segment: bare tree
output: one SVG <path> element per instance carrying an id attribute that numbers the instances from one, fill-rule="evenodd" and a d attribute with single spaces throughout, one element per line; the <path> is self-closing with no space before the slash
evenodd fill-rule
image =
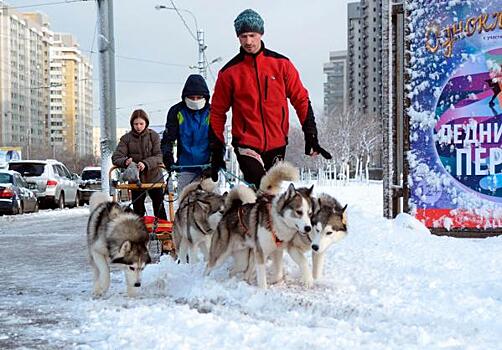
<path id="1" fill-rule="evenodd" d="M 305 150 L 304 135 L 302 130 L 298 126 L 294 126 L 290 128 L 288 139 L 288 145 L 286 155 L 286 160 L 287 160 L 296 166 L 302 168 L 311 168 L 315 167 L 315 163 L 312 158 L 305 155 Z"/>
<path id="2" fill-rule="evenodd" d="M 95 165 L 100 164 L 100 159 L 94 155 L 90 154 L 80 157 L 76 156 L 73 152 L 67 152 L 60 149 L 49 146 L 41 146 L 36 148 L 32 148 L 30 156 L 31 159 L 37 159 L 41 160 L 50 159 L 55 159 L 61 162 L 66 165 L 71 172 L 80 173 L 85 166 Z"/>
<path id="3" fill-rule="evenodd" d="M 358 152 L 360 156 L 361 163 L 364 162 L 365 174 L 366 180 L 369 180 L 369 170 L 372 158 L 374 153 L 382 147 L 382 137 L 378 123 L 378 119 L 376 115 L 372 115 L 367 117 L 368 118 L 365 126 L 360 129 Z"/>
<path id="4" fill-rule="evenodd" d="M 331 168 L 335 167 L 338 172 L 342 173 L 344 178 L 348 180 L 352 168 L 356 175 L 360 174 L 364 164 L 367 178 L 371 158 L 373 154 L 381 145 L 381 136 L 378 131 L 378 121 L 375 116 L 370 116 L 364 115 L 353 108 L 349 108 L 345 111 L 335 109 L 327 115 L 322 115 L 317 122 L 319 134 L 319 140 L 321 144 L 325 145 L 327 150 L 333 154 L 333 159 L 328 161 L 318 158 L 309 162 L 298 160 L 296 164 L 301 164 L 308 168 L 315 168 L 324 167 L 329 163 Z M 298 157 L 298 154 L 303 154 L 303 149 L 296 145 L 294 145 L 295 150 L 290 157 Z M 301 129 L 292 133 L 301 133 Z"/>

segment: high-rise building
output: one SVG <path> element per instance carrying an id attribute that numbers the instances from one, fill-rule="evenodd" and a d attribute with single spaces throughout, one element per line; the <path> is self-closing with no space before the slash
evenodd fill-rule
<path id="1" fill-rule="evenodd" d="M 348 23 L 347 32 L 347 86 L 347 107 L 350 108 L 361 109 L 363 101 L 363 58 L 363 42 L 362 33 L 361 2 L 355 2 L 353 3 L 348 3 L 347 8 Z"/>
<path id="2" fill-rule="evenodd" d="M 0 64 L 0 146 L 22 146 L 25 157 L 29 157 L 33 145 L 42 145 L 48 143 L 49 99 L 49 49 L 52 39 L 52 33 L 49 29 L 48 18 L 42 14 L 26 13 L 21 13 L 5 5 L 0 0 Z"/>
<path id="3" fill-rule="evenodd" d="M 382 98 L 382 74 L 383 70 L 382 39 L 384 21 L 382 7 L 387 0 L 361 0 L 360 2 L 348 4 L 348 51 L 347 55 L 349 91 L 348 92 L 348 99 L 352 102 L 352 106 L 366 115 L 373 115 L 380 116 L 383 107 Z"/>
<path id="4" fill-rule="evenodd" d="M 53 43 L 50 49 L 50 137 L 52 145 L 78 157 L 89 155 L 93 153 L 92 114 L 92 89 L 93 85 L 92 76 L 92 68 L 87 58 L 82 55 L 77 43 L 71 34 L 55 33 Z"/>
<path id="5" fill-rule="evenodd" d="M 78 49 L 78 45 L 71 35 L 54 33 L 50 30 L 48 17 L 40 13 L 23 13 L 0 2 L 0 67 L 0 146 L 23 146 L 23 156 L 29 158 L 40 153 L 40 145 L 50 145 L 77 157 L 92 154 L 92 67 L 89 62 Z"/>
<path id="6" fill-rule="evenodd" d="M 326 82 L 324 84 L 324 115 L 330 115 L 334 110 L 346 111 L 346 102 L 347 82 L 346 80 L 347 74 L 346 70 L 347 66 L 346 62 L 347 56 L 347 51 L 334 51 L 330 53 L 329 62 L 324 64 L 324 72 L 327 76 Z"/>
<path id="7" fill-rule="evenodd" d="M 383 47 L 384 38 L 387 30 L 388 22 L 386 18 L 389 0 L 362 0 L 358 2 L 348 4 L 348 28 L 347 77 L 348 87 L 347 98 L 351 103 L 350 107 L 378 122 L 380 129 L 384 113 L 384 86 L 383 82 L 385 58 Z M 381 165 L 381 152 L 373 158 L 377 165 Z"/>
<path id="8" fill-rule="evenodd" d="M 363 81 L 362 109 L 363 113 L 377 115 L 381 121 L 382 103 L 382 72 L 383 58 L 382 54 L 383 14 L 382 7 L 384 1 L 388 2 L 388 0 L 361 0 L 362 27 L 363 47 L 363 73 L 362 77 Z"/>

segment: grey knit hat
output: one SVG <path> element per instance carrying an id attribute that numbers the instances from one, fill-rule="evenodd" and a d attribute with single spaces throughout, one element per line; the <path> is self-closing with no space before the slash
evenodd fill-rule
<path id="1" fill-rule="evenodd" d="M 243 33 L 252 32 L 263 34 L 264 32 L 264 21 L 258 13 L 251 9 L 246 9 L 238 15 L 234 21 L 234 25 L 237 36 Z"/>

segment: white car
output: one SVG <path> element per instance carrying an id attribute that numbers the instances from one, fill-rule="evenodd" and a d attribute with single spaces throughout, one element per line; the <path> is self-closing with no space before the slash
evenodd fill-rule
<path id="1" fill-rule="evenodd" d="M 80 205 L 84 205 L 85 203 L 89 203 L 89 200 L 92 194 L 95 192 L 101 191 L 101 167 L 86 167 L 82 170 L 81 177 L 79 186 L 80 196 Z"/>
<path id="2" fill-rule="evenodd" d="M 78 206 L 80 201 L 77 181 L 78 175 L 71 173 L 64 164 L 56 160 L 50 159 L 45 160 L 18 160 L 9 162 L 9 170 L 13 170 L 19 172 L 25 179 L 31 189 L 36 190 L 37 199 L 41 205 L 57 208 L 63 208 L 68 205 L 74 206 Z"/>

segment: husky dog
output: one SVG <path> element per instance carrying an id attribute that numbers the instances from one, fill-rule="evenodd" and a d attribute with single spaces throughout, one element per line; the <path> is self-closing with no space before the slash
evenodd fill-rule
<path id="1" fill-rule="evenodd" d="M 316 202 L 316 207 L 312 219 L 313 230 L 305 235 L 298 233 L 289 243 L 287 249 L 291 257 L 296 256 L 295 261 L 299 262 L 302 270 L 309 271 L 307 261 L 304 255 L 307 251 L 312 250 L 312 274 L 304 271 L 304 275 L 310 275 L 311 280 L 310 284 L 322 277 L 325 251 L 333 244 L 344 238 L 347 234 L 347 220 L 346 211 L 347 205 L 344 207 L 334 198 L 326 194 L 321 194 Z"/>
<path id="2" fill-rule="evenodd" d="M 133 213 L 127 212 L 118 204 L 109 201 L 109 196 L 102 192 L 97 192 L 90 197 L 90 215 L 87 228 L 87 239 L 90 261 L 94 276 L 94 287 L 93 296 L 99 297 L 106 293 L 110 284 L 110 263 L 122 264 L 124 268 L 128 296 L 135 296 L 138 288 L 141 284 L 141 274 L 146 265 L 150 263 L 151 259 L 148 250 L 149 233 L 140 217 Z"/>
<path id="3" fill-rule="evenodd" d="M 245 202 L 239 194 L 235 195 L 231 192 L 229 196 L 233 201 L 223 216 L 212 239 L 209 259 L 206 270 L 206 274 L 219 265 L 230 255 L 248 249 L 252 250 L 256 267 L 257 283 L 260 288 L 267 288 L 267 279 L 265 265 L 267 257 L 271 256 L 273 261 L 273 271 L 271 280 L 272 284 L 282 278 L 282 266 L 283 250 L 294 237 L 297 232 L 307 233 L 311 231 L 312 227 L 310 218 L 313 208 L 311 197 L 313 187 L 309 189 L 305 188 L 296 189 L 292 183 L 285 193 L 279 194 L 282 181 L 294 181 L 298 179 L 298 170 L 284 161 L 274 166 L 262 179 L 255 203 L 241 204 Z"/>
<path id="4" fill-rule="evenodd" d="M 133 162 L 132 161 L 122 173 L 121 175 L 121 179 L 122 181 L 126 181 L 129 183 L 134 183 L 139 186 L 141 186 L 139 171 L 137 164 L 137 163 Z"/>
<path id="5" fill-rule="evenodd" d="M 256 278 L 256 274 L 253 273 L 255 268 L 253 251 L 249 248 L 245 248 L 240 250 L 234 250 L 232 254 L 234 261 L 234 265 L 230 272 L 230 276 L 236 275 L 238 273 L 244 273 L 244 277 L 247 282 L 252 284 L 252 279 Z M 225 201 L 225 207 L 224 212 L 226 212 L 233 207 L 239 207 L 246 204 L 252 204 L 256 202 L 257 196 L 255 191 L 248 187 L 243 185 L 239 185 L 230 192 Z"/>
<path id="6" fill-rule="evenodd" d="M 181 262 L 198 263 L 197 248 L 201 250 L 206 261 L 208 259 L 211 236 L 223 214 L 226 193 L 221 195 L 214 192 L 217 184 L 209 178 L 201 181 L 193 183 L 185 187 L 180 195 L 178 211 L 176 211 L 173 230 L 174 242 L 178 250 L 178 256 Z"/>

